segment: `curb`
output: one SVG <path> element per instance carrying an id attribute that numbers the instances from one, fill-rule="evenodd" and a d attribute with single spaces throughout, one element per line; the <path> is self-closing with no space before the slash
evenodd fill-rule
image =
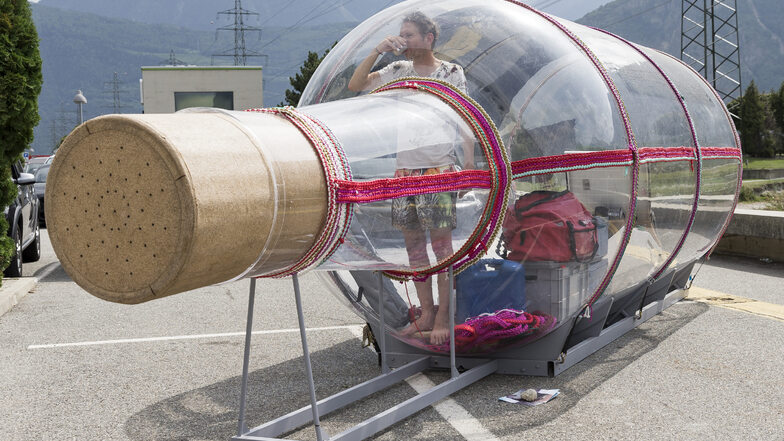
<path id="1" fill-rule="evenodd" d="M 717 254 L 735 255 L 756 258 L 765 258 L 784 263 L 784 212 L 778 211 L 736 209 L 731 223 L 715 250 Z"/>
<path id="2" fill-rule="evenodd" d="M 21 278 L 4 278 L 0 287 L 0 316 L 11 310 L 22 298 L 35 288 L 39 279 L 32 277 L 23 277 Z"/>

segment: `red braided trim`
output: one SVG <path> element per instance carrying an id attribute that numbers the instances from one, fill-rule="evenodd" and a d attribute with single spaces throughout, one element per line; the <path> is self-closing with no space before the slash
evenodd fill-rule
<path id="1" fill-rule="evenodd" d="M 487 189 L 492 187 L 492 178 L 488 170 L 464 170 L 462 171 L 431 175 L 399 177 L 364 181 L 337 180 L 337 203 L 367 203 L 415 195 L 482 188 Z M 532 158 L 512 162 L 513 175 L 526 175 L 591 168 L 622 166 L 631 164 L 634 159 L 630 150 L 625 149 L 602 151 L 573 153 L 562 155 Z M 697 160 L 694 147 L 680 147 L 643 147 L 638 150 L 641 162 L 663 162 L 689 160 Z M 740 150 L 733 147 L 703 147 L 701 151 L 703 158 L 741 158 Z"/>
<path id="2" fill-rule="evenodd" d="M 633 156 L 631 151 L 627 149 L 589 152 L 580 152 L 561 155 L 532 158 L 512 162 L 512 172 L 515 179 L 530 175 L 560 172 L 583 169 L 631 165 L 633 161 Z M 696 160 L 696 150 L 692 147 L 677 146 L 679 147 L 648 147 L 638 148 L 640 162 L 663 162 L 685 160 Z M 700 150 L 703 158 L 741 158 L 741 153 L 739 149 L 731 147 L 704 147 Z"/>
<path id="3" fill-rule="evenodd" d="M 449 191 L 465 190 L 475 188 L 492 188 L 492 179 L 489 171 L 483 170 L 462 170 L 464 171 L 418 176 L 411 176 L 361 181 L 336 180 L 337 188 L 337 202 L 342 203 L 365 203 L 416 195 Z"/>

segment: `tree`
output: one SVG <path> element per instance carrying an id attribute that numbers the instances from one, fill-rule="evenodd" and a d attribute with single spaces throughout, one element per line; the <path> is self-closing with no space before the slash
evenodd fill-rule
<path id="1" fill-rule="evenodd" d="M 763 103 L 757 88 L 753 80 L 752 81 L 745 92 L 741 101 L 739 112 L 740 119 L 738 129 L 740 133 L 741 143 L 743 148 L 746 153 L 753 157 L 760 157 L 765 156 L 765 146 L 763 140 L 764 121 L 765 119 Z"/>
<path id="2" fill-rule="evenodd" d="M 778 91 L 774 91 L 770 93 L 771 108 L 773 115 L 773 119 L 775 123 L 774 135 L 777 140 L 777 152 L 784 152 L 784 83 L 783 81 Z"/>
<path id="3" fill-rule="evenodd" d="M 0 3 L 0 171 L 0 205 L 7 207 L 16 195 L 17 190 L 10 177 L 10 166 L 30 144 L 33 138 L 33 129 L 39 120 L 37 100 L 42 85 L 41 62 L 38 46 L 38 37 L 27 0 L 5 0 Z M 14 251 L 14 244 L 10 238 L 3 236 L 0 240 L 0 268 L 6 268 Z M 4 235 L 9 229 L 5 217 L 0 217 L 0 229 Z"/>
<path id="4" fill-rule="evenodd" d="M 313 74 L 324 58 L 329 53 L 330 49 L 328 49 L 320 57 L 317 52 L 309 51 L 306 59 L 300 68 L 300 72 L 293 77 L 288 77 L 292 88 L 285 91 L 285 102 L 281 102 L 278 106 L 290 105 L 296 107 L 299 103 L 302 94 Z M 335 42 L 332 47 L 337 43 Z"/>

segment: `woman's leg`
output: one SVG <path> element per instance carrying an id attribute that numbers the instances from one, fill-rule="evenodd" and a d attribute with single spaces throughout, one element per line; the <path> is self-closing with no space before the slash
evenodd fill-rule
<path id="1" fill-rule="evenodd" d="M 433 324 L 435 320 L 435 311 L 431 281 L 429 280 L 422 282 L 414 282 L 417 295 L 421 308 L 421 314 L 414 324 L 410 325 L 400 332 L 405 335 L 409 335 L 419 331 L 429 331 L 433 328 Z M 422 268 L 430 265 L 429 259 L 427 253 L 427 240 L 425 230 L 416 230 L 408 229 L 402 230 L 405 241 L 406 247 L 409 258 L 409 263 L 412 268 Z"/>
<path id="2" fill-rule="evenodd" d="M 449 279 L 446 273 L 441 273 L 437 275 L 438 299 L 439 308 L 434 320 L 430 340 L 432 344 L 441 344 L 447 341 L 449 337 L 449 304 L 450 300 Z M 451 228 L 441 228 L 439 229 L 430 229 L 430 236 L 431 244 L 438 261 L 442 261 L 450 257 L 453 253 Z"/>

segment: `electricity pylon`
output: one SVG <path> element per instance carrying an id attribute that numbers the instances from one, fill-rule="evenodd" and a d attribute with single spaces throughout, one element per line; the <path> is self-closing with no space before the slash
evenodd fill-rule
<path id="1" fill-rule="evenodd" d="M 234 17 L 233 24 L 217 28 L 216 33 L 216 40 L 219 31 L 233 31 L 234 35 L 234 48 L 217 54 L 213 54 L 212 57 L 229 57 L 233 57 L 235 66 L 245 66 L 248 57 L 265 57 L 267 56 L 246 48 L 245 37 L 245 32 L 258 32 L 259 40 L 261 37 L 261 28 L 245 24 L 245 17 L 253 15 L 258 16 L 258 13 L 244 9 L 241 5 L 241 0 L 235 0 L 235 8 L 218 12 L 218 15 L 228 15 Z"/>
<path id="2" fill-rule="evenodd" d="M 739 33 L 736 0 L 682 0 L 681 42 L 681 59 L 702 75 L 709 81 L 725 103 L 729 104 L 742 96 Z"/>

